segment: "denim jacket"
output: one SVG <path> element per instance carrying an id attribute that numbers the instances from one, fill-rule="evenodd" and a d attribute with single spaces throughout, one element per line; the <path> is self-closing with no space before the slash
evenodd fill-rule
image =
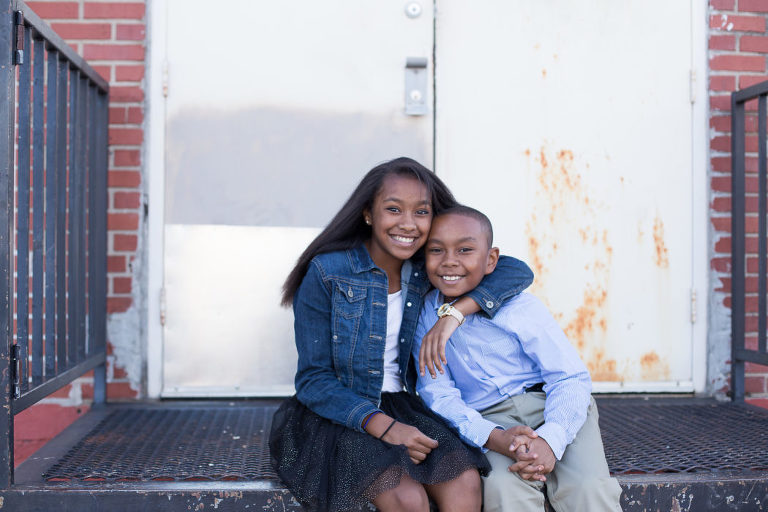
<path id="1" fill-rule="evenodd" d="M 363 244 L 351 249 L 317 255 L 311 262 L 293 301 L 295 339 L 298 352 L 298 365 L 295 381 L 297 398 L 312 411 L 339 424 L 361 431 L 364 418 L 378 409 L 383 381 L 383 363 L 386 337 L 388 280 L 386 274 L 374 264 Z M 412 343 L 424 296 L 430 287 L 422 262 L 414 260 L 404 261 L 401 272 L 401 287 L 405 305 L 399 336 L 399 371 L 408 392 L 414 393 L 416 388 L 417 368 L 411 356 Z M 533 275 L 529 267 L 521 261 L 510 257 L 501 257 L 495 271 L 489 275 L 469 294 L 489 316 L 493 316 L 504 300 L 519 293 L 531 284 Z"/>

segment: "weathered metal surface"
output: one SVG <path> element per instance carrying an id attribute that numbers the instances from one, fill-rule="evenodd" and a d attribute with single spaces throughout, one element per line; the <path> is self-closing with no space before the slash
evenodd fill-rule
<path id="1" fill-rule="evenodd" d="M 301 507 L 285 488 L 268 489 L 254 489 L 253 485 L 243 488 L 238 488 L 225 485 L 215 489 L 202 489 L 198 485 L 184 489 L 148 489 L 144 487 L 123 488 L 87 487 L 73 488 L 17 489 L 10 491 L 0 491 L 0 511 L 49 512 L 53 510 L 64 512 L 80 512 L 153 510 L 194 512 L 214 510 L 218 512 L 251 510 L 267 512 L 301 511 Z"/>
<path id="2" fill-rule="evenodd" d="M 626 475 L 618 478 L 623 490 L 621 499 L 622 509 L 627 512 L 644 512 L 648 511 L 669 512 L 727 511 L 754 512 L 765 511 L 768 507 L 768 472 L 757 473 L 715 474 L 709 473 L 686 478 L 681 475 L 660 475 L 635 477 Z"/>
<path id="3" fill-rule="evenodd" d="M 278 406 L 239 407 L 222 405 L 218 407 L 119 409 L 113 411 L 43 475 L 49 481 L 71 480 L 82 481 L 141 481 L 162 480 L 169 481 L 200 480 L 278 480 L 272 468 L 267 444 L 272 415 Z"/>
<path id="4" fill-rule="evenodd" d="M 0 488 L 6 488 L 12 483 L 13 465 L 13 415 L 11 407 L 11 391 L 10 344 L 13 328 L 13 300 L 9 293 L 13 276 L 13 256 L 10 235 L 13 231 L 14 177 L 14 135 L 16 78 L 12 60 L 14 39 L 13 22 L 14 24 L 13 2 L 9 0 L 0 0 L 0 96 L 4 98 L 0 103 L 0 341 L 0 410 Z"/>
<path id="5" fill-rule="evenodd" d="M 106 249 L 107 143 L 106 134 L 108 85 L 78 56 L 55 35 L 22 1 L 14 1 L 13 8 L 24 12 L 25 63 L 17 66 L 18 102 L 10 95 L 6 100 L 10 111 L 18 110 L 18 161 L 15 165 L 17 196 L 15 233 L 18 267 L 11 293 L 16 300 L 16 341 L 21 353 L 20 392 L 12 404 L 13 414 L 17 413 L 94 367 L 98 375 L 105 373 L 106 339 L 103 327 L 106 314 Z M 103 379 L 96 377 L 97 395 L 103 394 Z M 46 208 L 58 215 L 43 215 Z"/>
<path id="6" fill-rule="evenodd" d="M 501 252 L 525 257 L 537 275 L 532 289 L 549 307 L 588 366 L 598 391 L 690 391 L 694 387 L 691 282 L 693 263 L 691 82 L 689 73 L 692 48 L 690 33 L 679 28 L 695 23 L 690 4 L 633 0 L 620 6 L 605 0 L 554 6 L 546 2 L 523 2 L 439 0 L 436 21 L 436 85 L 436 169 L 462 201 L 486 211 L 494 223 L 494 234 Z M 665 9 L 665 21 L 655 22 L 649 5 Z M 469 87 L 467 77 L 482 77 L 480 88 Z"/>
<path id="7" fill-rule="evenodd" d="M 754 407 L 708 400 L 655 400 L 611 399 L 599 401 L 600 425 L 607 458 L 612 474 L 700 473 L 713 475 L 726 470 L 755 470 L 768 471 L 768 411 Z"/>
<path id="8" fill-rule="evenodd" d="M 225 480 L 278 480 L 270 465 L 267 443 L 272 416 L 277 404 L 240 402 L 230 404 L 213 404 L 172 408 L 146 407 L 116 408 L 45 472 L 45 479 L 78 481 Z M 664 400 L 604 399 L 599 402 L 600 422 L 608 465 L 613 474 L 701 473 L 706 474 L 735 470 L 768 471 L 768 411 L 755 407 L 709 400 Z"/>
<path id="9" fill-rule="evenodd" d="M 0 9 L 0 87 L 4 92 L 0 113 L 0 212 L 0 328 L 5 344 L 0 349 L 0 387 L 2 410 L 0 417 L 0 486 L 6 487 L 14 482 L 12 416 L 96 366 L 96 397 L 103 396 L 106 347 L 105 333 L 88 338 L 85 328 L 89 321 L 102 326 L 105 318 L 106 288 L 96 286 L 106 278 L 106 223 L 95 219 L 106 219 L 106 201 L 86 205 L 87 197 L 106 197 L 107 154 L 106 125 L 108 84 L 21 0 L 1 0 Z M 13 389 L 8 389 L 11 379 L 9 350 L 14 342 L 13 351 L 18 354 Z M 90 256 L 91 269 L 88 275 L 96 287 L 86 293 L 86 262 Z M 9 59 L 13 42 L 25 58 Z M 67 174 L 69 178 L 69 205 L 64 203 Z M 64 282 L 65 261 L 69 261 L 69 282 Z M 19 263 L 14 280 L 14 248 Z M 91 236 L 93 243 L 90 254 L 86 246 Z M 70 220 L 70 231 L 66 233 L 65 218 Z M 14 160 L 14 143 L 19 157 Z M 17 30 L 9 30 L 16 20 Z M 14 189 L 19 200 L 14 205 Z"/>
<path id="10" fill-rule="evenodd" d="M 162 396 L 259 396 L 291 393 L 296 362 L 292 313 L 279 305 L 280 287 L 294 262 L 311 238 L 301 238 L 301 232 L 318 231 L 328 222 L 367 170 L 384 160 L 405 154 L 431 166 L 433 126 L 432 91 L 433 18 L 431 6 L 415 19 L 407 17 L 401 3 L 369 3 L 364 8 L 354 0 L 255 2 L 247 0 L 219 0 L 216 8 L 239 13 L 227 22 L 231 48 L 270 48 L 266 51 L 250 52 L 246 64 L 238 51 L 223 52 L 203 40 L 195 28 L 210 22 L 210 2 L 202 0 L 166 0 L 167 24 L 153 26 L 155 38 L 167 40 L 167 97 L 154 98 L 166 106 L 165 153 L 165 171 L 164 207 L 154 201 L 149 215 L 165 215 L 165 247 L 150 247 L 163 262 L 166 311 L 148 313 L 153 320 L 164 314 L 163 340 L 149 339 L 150 344 L 163 342 Z M 426 61 L 426 116 L 406 116 L 402 71 L 408 57 L 423 57 Z M 213 76 L 200 62 L 217 62 L 218 76 Z M 204 252 L 192 246 L 206 244 Z"/>
<path id="11" fill-rule="evenodd" d="M 243 484 L 233 483 L 217 483 L 213 486 L 205 482 L 181 486 L 177 484 L 144 485 L 101 485 L 70 487 L 55 486 L 18 488 L 10 491 L 0 491 L 0 510 L 23 510 L 27 512 L 47 512 L 53 509 L 64 512 L 156 510 L 171 511 L 207 511 L 254 510 L 270 512 L 300 510 L 300 506 L 285 488 L 251 482 Z M 621 499 L 622 509 L 627 512 L 685 512 L 723 511 L 758 512 L 768 508 L 768 478 L 764 475 L 733 475 L 693 479 L 657 478 L 645 480 L 624 476 L 619 478 L 623 491 Z M 364 507 L 360 511 L 372 511 L 373 507 Z"/>
<path id="12" fill-rule="evenodd" d="M 157 439 L 146 439 L 147 430 L 153 430 L 143 414 L 149 412 L 169 413 L 166 418 L 190 411 L 229 412 L 231 419 L 258 410 L 262 417 L 269 417 L 278 402 L 265 400 L 254 402 L 168 402 L 161 404 L 110 405 L 87 414 L 19 467 L 19 485 L 0 493 L 0 510 L 110 510 L 252 510 L 301 510 L 280 482 L 269 476 L 245 481 L 140 481 L 118 482 L 72 480 L 64 482 L 45 482 L 41 477 L 54 462 L 86 449 L 82 438 L 105 436 L 108 443 L 101 445 L 101 463 L 121 457 L 130 464 L 129 471 L 145 463 L 148 453 L 156 466 L 169 468 L 179 462 L 200 461 L 199 454 L 212 452 L 224 464 L 239 465 L 239 454 L 227 450 L 239 427 L 233 422 L 218 423 L 214 429 L 188 429 L 154 425 Z M 625 452 L 632 458 L 636 452 L 647 451 L 649 461 L 664 451 L 661 470 L 668 465 L 663 459 L 673 456 L 682 459 L 694 459 L 704 452 L 724 462 L 717 471 L 694 464 L 696 472 L 664 472 L 642 465 L 634 468 L 637 474 L 624 474 L 617 477 L 623 489 L 622 506 L 625 511 L 677 511 L 764 510 L 768 503 L 768 471 L 749 471 L 749 457 L 763 457 L 765 442 L 753 437 L 767 431 L 768 411 L 746 406 L 692 399 L 599 398 L 601 424 L 608 458 L 613 469 Z M 133 450 L 121 451 L 124 446 L 109 445 L 109 437 L 117 434 L 101 430 L 114 412 L 123 413 L 123 435 L 128 443 L 131 431 L 137 440 Z M 171 429 L 187 443 L 191 432 L 199 450 L 181 449 L 173 460 L 164 457 L 173 456 L 177 446 L 166 433 Z M 737 440 L 747 434 L 758 446 L 738 445 Z M 674 451 L 659 446 L 676 436 Z M 609 440 L 624 436 L 628 445 L 614 445 Z M 154 455 L 140 446 L 145 445 L 159 449 Z M 691 428 L 700 430 L 702 438 L 692 437 Z M 223 475 L 219 468 L 212 469 L 209 474 Z M 245 429 L 240 435 L 252 442 Z M 254 430 L 267 430 L 265 424 Z M 734 464 L 734 456 L 743 458 Z M 100 452 L 90 450 L 95 457 Z M 639 474 L 645 470 L 655 472 Z"/>

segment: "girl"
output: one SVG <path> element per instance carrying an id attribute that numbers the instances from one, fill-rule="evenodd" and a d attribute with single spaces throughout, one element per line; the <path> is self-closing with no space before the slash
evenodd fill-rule
<path id="1" fill-rule="evenodd" d="M 295 496 L 309 511 L 352 510 L 370 501 L 381 511 L 428 511 L 428 496 L 434 499 L 441 511 L 480 511 L 481 491 L 479 472 L 485 474 L 489 466 L 481 452 L 469 448 L 414 394 L 417 368 L 410 354 L 423 296 L 429 287 L 420 252 L 429 232 L 433 213 L 456 205 L 454 197 L 438 177 L 412 159 L 399 158 L 372 168 L 324 231 L 304 251 L 284 285 L 283 305 L 293 304 L 298 361 L 295 396 L 284 402 L 274 416 L 270 441 L 274 469 Z M 501 258 L 498 269 L 470 294 L 453 304 L 464 316 L 482 308 L 491 316 L 503 300 L 529 286 L 533 276 L 526 264 L 512 258 Z M 444 343 L 459 324 L 454 316 L 440 318 L 428 335 Z"/>

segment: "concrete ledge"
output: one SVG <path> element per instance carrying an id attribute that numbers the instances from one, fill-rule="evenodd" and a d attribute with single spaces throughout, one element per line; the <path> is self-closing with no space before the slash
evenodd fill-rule
<path id="1" fill-rule="evenodd" d="M 200 511 L 215 510 L 219 512 L 250 510 L 269 512 L 300 511 L 301 507 L 285 488 L 272 482 L 149 482 L 114 484 L 97 483 L 81 484 L 18 486 L 10 490 L 0 491 L 0 510 L 23 510 L 27 512 L 47 512 L 54 510 L 63 512 L 160 510 L 167 511 Z M 768 474 L 743 473 L 718 476 L 716 480 L 710 475 L 635 475 L 618 477 L 623 489 L 622 504 L 623 511 L 760 511 L 768 509 Z"/>

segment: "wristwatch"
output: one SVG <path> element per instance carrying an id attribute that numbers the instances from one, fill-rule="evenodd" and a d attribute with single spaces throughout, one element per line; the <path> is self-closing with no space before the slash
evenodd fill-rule
<path id="1" fill-rule="evenodd" d="M 458 320 L 460 326 L 464 323 L 465 319 L 464 315 L 457 309 L 453 305 L 445 303 L 438 308 L 437 313 L 438 317 L 441 318 L 448 316 L 451 316 Z"/>

